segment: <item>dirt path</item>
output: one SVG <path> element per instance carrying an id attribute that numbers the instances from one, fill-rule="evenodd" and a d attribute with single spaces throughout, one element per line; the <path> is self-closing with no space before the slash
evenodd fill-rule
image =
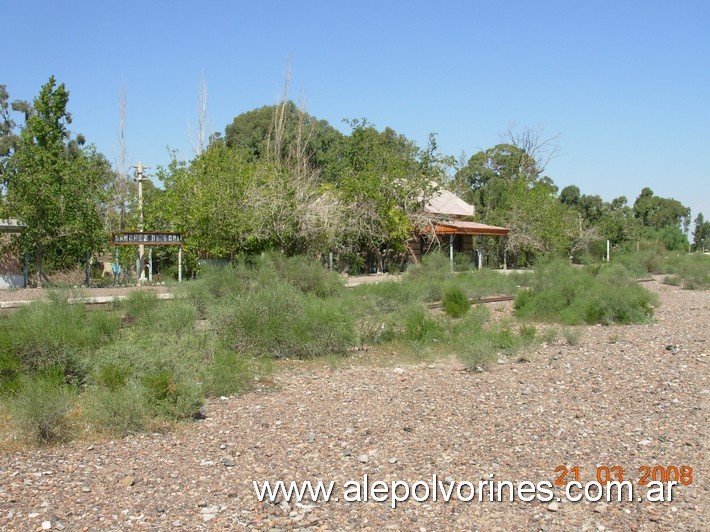
<path id="1" fill-rule="evenodd" d="M 383 367 L 351 365 L 340 369 L 310 365 L 289 369 L 247 395 L 208 402 L 205 419 L 168 434 L 138 435 L 100 444 L 75 443 L 51 449 L 31 450 L 0 456 L 0 529 L 37 530 L 44 525 L 66 530 L 147 528 L 152 529 L 288 529 L 314 527 L 330 530 L 351 529 L 446 530 L 460 529 L 539 530 L 701 530 L 709 523 L 708 438 L 710 294 L 648 283 L 662 295 L 656 323 L 642 326 L 584 327 L 580 344 L 572 347 L 561 340 L 530 353 L 532 362 L 498 364 L 483 373 L 467 373 L 454 360 L 419 366 Z M 582 483 L 595 479 L 598 466 L 622 466 L 625 478 L 637 483 L 641 466 L 693 466 L 693 484 L 675 488 L 673 502 L 572 503 L 524 502 L 405 502 L 393 510 L 388 503 L 342 501 L 344 483 L 351 479 L 429 481 L 435 473 L 443 481 L 554 481 L 557 466 L 579 467 Z M 257 503 L 252 480 L 335 480 L 338 502 L 296 505 Z"/>

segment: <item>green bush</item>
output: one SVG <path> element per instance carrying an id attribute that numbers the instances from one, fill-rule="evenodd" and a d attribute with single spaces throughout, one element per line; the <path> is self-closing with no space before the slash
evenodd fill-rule
<path id="1" fill-rule="evenodd" d="M 657 302 L 657 296 L 636 283 L 627 270 L 619 265 L 580 268 L 572 267 L 562 261 L 555 261 L 537 266 L 531 290 L 520 292 L 515 301 L 516 316 L 563 323 L 570 325 L 581 324 L 644 323 L 653 316 L 653 307 Z"/>
<path id="2" fill-rule="evenodd" d="M 305 293 L 274 277 L 269 284 L 246 293 L 233 296 L 224 304 L 214 308 L 210 319 L 220 324 L 227 350 L 257 356 L 273 358 L 295 358 L 304 359 L 319 356 L 343 354 L 356 343 L 354 316 L 351 310 L 350 300 L 346 298 L 335 298 L 321 299 L 314 295 Z"/>
<path id="3" fill-rule="evenodd" d="M 470 337 L 466 337 L 463 341 L 459 341 L 455 352 L 457 357 L 464 365 L 469 370 L 475 370 L 480 367 L 484 367 L 496 360 L 497 356 L 494 344 L 492 340 L 488 335 L 482 334 Z"/>
<path id="4" fill-rule="evenodd" d="M 215 353 L 213 362 L 207 366 L 205 373 L 204 391 L 207 396 L 226 396 L 239 393 L 245 388 L 254 375 L 252 365 L 248 359 L 233 352 L 223 351 L 219 351 Z"/>
<path id="5" fill-rule="evenodd" d="M 193 380 L 182 378 L 173 370 L 168 367 L 145 374 L 141 380 L 146 400 L 152 412 L 158 416 L 171 420 L 182 420 L 192 418 L 199 410 L 202 404 L 201 390 L 198 384 Z"/>
<path id="6" fill-rule="evenodd" d="M 565 328 L 562 332 L 563 336 L 569 345 L 575 346 L 579 344 L 581 339 L 581 332 L 579 329 L 571 328 Z"/>
<path id="7" fill-rule="evenodd" d="M 21 376 L 15 393 L 11 399 L 11 409 L 15 423 L 29 440 L 41 444 L 46 444 L 69 440 L 72 434 L 69 416 L 74 406 L 77 394 L 75 388 L 65 383 L 61 373 L 55 371 L 31 376 Z"/>
<path id="8" fill-rule="evenodd" d="M 449 283 L 444 289 L 442 302 L 445 313 L 451 317 L 458 318 L 462 316 L 468 312 L 470 308 L 470 304 L 464 291 L 458 286 Z"/>
<path id="9" fill-rule="evenodd" d="M 126 317 L 142 322 L 149 321 L 160 303 L 155 292 L 147 290 L 135 290 L 131 292 L 123 303 Z"/>
<path id="10" fill-rule="evenodd" d="M 4 378 L 10 380 L 18 375 L 17 370 L 30 375 L 43 372 L 49 369 L 55 369 L 75 380 L 82 381 L 85 376 L 81 370 L 79 360 L 84 352 L 90 352 L 110 342 L 118 330 L 119 320 L 114 314 L 105 312 L 87 312 L 83 305 L 73 305 L 69 303 L 67 294 L 55 294 L 50 295 L 49 301 L 38 301 L 20 309 L 0 322 L 0 363 Z"/>
<path id="11" fill-rule="evenodd" d="M 88 391 L 84 399 L 85 405 L 85 417 L 100 431 L 123 436 L 127 434 L 140 432 L 149 427 L 149 415 L 146 398 L 141 387 L 134 383 L 127 383 L 122 386 L 111 388 L 94 387 Z"/>
<path id="12" fill-rule="evenodd" d="M 404 321 L 404 339 L 415 342 L 426 342 L 434 340 L 439 340 L 443 337 L 444 331 L 437 321 L 430 317 L 426 308 L 420 304 L 416 304 L 409 307 L 403 311 Z"/>

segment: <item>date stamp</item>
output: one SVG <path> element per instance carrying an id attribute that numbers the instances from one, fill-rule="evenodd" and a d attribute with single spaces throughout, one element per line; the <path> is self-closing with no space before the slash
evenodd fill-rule
<path id="1" fill-rule="evenodd" d="M 658 482 L 665 483 L 672 482 L 683 485 L 689 485 L 693 483 L 693 467 L 685 465 L 677 466 L 673 465 L 667 466 L 652 466 L 642 465 L 637 470 L 633 482 L 640 486 L 647 486 L 652 482 Z M 603 485 L 612 482 L 623 482 L 629 480 L 623 467 L 617 465 L 609 466 L 602 465 L 596 468 L 596 481 Z M 556 476 L 555 485 L 566 485 L 569 479 L 580 483 L 582 475 L 579 465 L 570 467 L 562 465 L 555 469 Z"/>

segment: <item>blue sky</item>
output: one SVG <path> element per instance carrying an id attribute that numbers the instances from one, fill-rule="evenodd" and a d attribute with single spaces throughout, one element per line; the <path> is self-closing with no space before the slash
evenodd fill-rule
<path id="1" fill-rule="evenodd" d="M 170 161 L 167 147 L 178 150 L 180 158 L 192 158 L 187 123 L 196 128 L 200 77 L 204 76 L 208 92 L 208 119 L 211 131 L 221 131 L 237 115 L 260 106 L 274 104 L 281 94 L 286 64 L 291 57 L 292 73 L 290 96 L 312 114 L 346 132 L 345 118 L 366 118 L 380 129 L 389 126 L 424 146 L 429 132 L 437 133 L 441 151 L 457 157 L 494 146 L 509 127 L 542 129 L 545 137 L 557 136 L 558 152 L 545 171 L 560 188 L 575 183 L 584 193 L 601 195 L 606 201 L 624 194 L 632 204 L 642 187 L 650 186 L 657 195 L 676 198 L 692 209 L 693 219 L 700 210 L 710 218 L 710 1 L 474 1 L 273 1 L 149 1 L 93 2 L 24 0 L 4 3 L 0 77 L 13 99 L 32 99 L 52 74 L 70 90 L 71 129 L 80 132 L 113 162 L 116 154 L 121 84 L 128 90 L 126 135 L 129 159 L 155 168 Z"/>

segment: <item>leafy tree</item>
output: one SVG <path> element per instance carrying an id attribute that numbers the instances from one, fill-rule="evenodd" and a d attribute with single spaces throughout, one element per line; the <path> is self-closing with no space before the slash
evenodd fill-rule
<path id="1" fill-rule="evenodd" d="M 678 200 L 654 196 L 653 191 L 647 187 L 642 190 L 633 207 L 635 217 L 639 219 L 643 225 L 657 230 L 661 230 L 667 226 L 683 227 L 684 232 L 688 231 L 690 220 L 690 209 L 684 206 Z"/>
<path id="2" fill-rule="evenodd" d="M 705 251 L 706 245 L 710 247 L 710 222 L 704 220 L 703 214 L 699 213 L 694 222 L 695 224 L 695 228 L 693 234 L 693 245 L 695 250 Z"/>
<path id="3" fill-rule="evenodd" d="M 284 159 L 293 155 L 299 144 L 303 144 L 307 155 L 313 165 L 319 168 L 323 167 L 329 159 L 329 151 L 343 135 L 324 120 L 319 120 L 298 108 L 292 101 L 288 100 L 278 105 L 266 106 L 244 113 L 234 118 L 233 122 L 226 127 L 224 139 L 228 147 L 241 150 L 251 161 L 266 157 L 270 143 L 280 142 L 279 158 Z M 273 137 L 277 129 L 282 129 L 278 140 Z"/>
<path id="4" fill-rule="evenodd" d="M 574 185 L 571 185 L 564 188 L 560 193 L 559 200 L 564 204 L 571 207 L 575 207 L 579 204 L 580 198 L 580 188 Z"/>
<path id="5" fill-rule="evenodd" d="M 67 126 L 71 120 L 66 108 L 70 96 L 63 83 L 57 86 L 54 77 L 50 77 L 34 101 L 34 112 L 28 119 L 7 167 L 7 199 L 9 209 L 27 225 L 21 236 L 20 243 L 23 251 L 36 250 L 37 282 L 41 284 L 43 260 L 48 249 L 52 250 L 61 261 L 83 257 L 83 252 L 95 249 L 101 245 L 103 234 L 97 208 L 102 199 L 102 189 L 106 177 L 107 163 L 92 147 L 83 148 L 83 138 L 71 139 Z"/>
<path id="6" fill-rule="evenodd" d="M 438 156 L 434 137 L 430 137 L 429 146 L 424 150 L 419 149 L 414 142 L 388 128 L 381 132 L 365 120 L 354 120 L 350 122 L 352 134 L 342 139 L 337 148 L 334 163 L 327 169 L 335 185 L 347 213 L 347 223 L 343 226 L 338 248 L 341 252 L 353 254 L 366 253 L 372 255 L 381 267 L 385 258 L 403 252 L 405 242 L 412 237 L 413 231 L 427 223 L 423 208 L 442 179 L 448 159 Z"/>
<path id="7" fill-rule="evenodd" d="M 546 160 L 545 152 L 547 141 L 543 141 L 534 133 L 526 132 L 516 137 L 509 133 L 507 142 L 477 153 L 456 174 L 454 178 L 456 189 L 464 199 L 476 206 L 476 217 L 484 222 L 507 227 L 513 231 L 506 241 L 506 250 L 513 255 L 513 259 L 527 264 L 539 253 L 566 253 L 570 250 L 577 218 L 558 197 L 558 189 L 550 178 L 542 175 Z M 579 201 L 579 188 L 567 186 L 563 196 L 566 201 L 572 203 Z"/>

